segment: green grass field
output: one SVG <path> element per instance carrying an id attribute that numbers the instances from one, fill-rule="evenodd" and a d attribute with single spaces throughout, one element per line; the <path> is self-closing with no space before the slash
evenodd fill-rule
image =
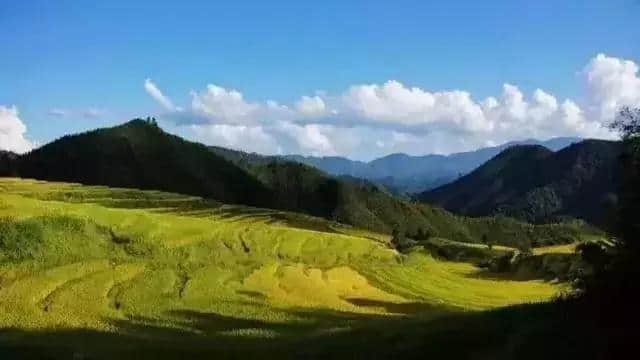
<path id="1" fill-rule="evenodd" d="M 11 347 L 44 347 L 64 358 L 69 350 L 89 358 L 144 357 L 134 349 L 153 347 L 156 352 L 145 353 L 152 358 L 177 355 L 171 351 L 231 357 L 253 351 L 262 354 L 287 354 L 287 344 L 309 343 L 321 348 L 330 334 L 342 334 L 331 339 L 358 339 L 358 335 L 388 331 L 389 335 L 406 326 L 423 327 L 447 316 L 478 313 L 515 304 L 546 302 L 567 288 L 539 280 L 519 281 L 482 276 L 484 272 L 469 263 L 440 261 L 419 249 L 402 256 L 388 246 L 389 237 L 306 216 L 275 211 L 220 204 L 193 197 L 157 192 L 0 178 L 0 344 Z M 567 245 L 556 249 L 541 249 L 536 252 L 572 251 Z"/>

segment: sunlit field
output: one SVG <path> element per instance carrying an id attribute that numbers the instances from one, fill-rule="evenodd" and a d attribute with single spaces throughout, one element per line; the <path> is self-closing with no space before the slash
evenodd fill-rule
<path id="1" fill-rule="evenodd" d="M 536 280 L 520 281 L 482 276 L 484 271 L 469 263 L 440 261 L 419 247 L 402 256 L 388 245 L 389 237 L 305 216 L 268 210 L 218 204 L 198 198 L 166 193 L 13 179 L 0 179 L 0 327 L 4 341 L 19 344 L 30 341 L 27 333 L 88 331 L 112 335 L 113 350 L 134 345 L 114 336 L 124 333 L 148 341 L 170 342 L 177 348 L 200 349 L 224 344 L 225 349 L 242 348 L 248 339 L 254 339 L 251 346 L 265 347 L 362 329 L 379 327 L 382 332 L 390 321 L 398 326 L 397 320 L 428 321 L 447 315 L 488 310 L 515 304 L 543 302 L 556 297 L 566 286 Z M 100 342 L 104 339 L 71 336 L 69 341 Z M 535 252 L 570 251 L 569 245 Z"/>

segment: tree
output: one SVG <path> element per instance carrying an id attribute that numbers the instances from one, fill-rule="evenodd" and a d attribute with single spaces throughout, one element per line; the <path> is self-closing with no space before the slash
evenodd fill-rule
<path id="1" fill-rule="evenodd" d="M 640 321 L 640 313 L 637 306 L 637 296 L 640 292 L 638 281 L 640 277 L 640 267 L 637 260 L 640 255 L 640 202 L 640 108 L 633 109 L 626 107 L 621 110 L 610 128 L 619 132 L 623 141 L 623 148 L 618 160 L 616 176 L 617 198 L 614 221 L 610 234 L 613 240 L 613 246 L 605 244 L 585 244 L 578 248 L 583 259 L 593 267 L 594 272 L 584 279 L 585 297 L 593 313 L 597 314 L 598 325 L 602 328 L 617 329 L 617 334 L 632 333 Z M 616 343 L 620 346 L 636 349 L 636 337 L 630 337 Z"/>
<path id="2" fill-rule="evenodd" d="M 640 231 L 640 223 L 638 215 L 640 210 L 640 108 L 623 107 L 618 114 L 615 121 L 610 124 L 610 128 L 619 131 L 623 139 L 623 151 L 619 158 L 617 181 L 617 214 L 613 232 L 614 238 L 618 239 L 627 254 L 634 257 L 640 254 L 640 241 L 636 241 L 637 235 Z"/>
<path id="3" fill-rule="evenodd" d="M 415 237 L 416 240 L 429 240 L 431 236 L 431 233 L 427 230 L 420 228 L 420 230 L 419 228 Z"/>
<path id="4" fill-rule="evenodd" d="M 488 234 L 484 234 L 483 233 L 481 242 L 487 246 L 489 250 L 492 250 L 493 245 L 493 240 L 490 240 L 487 235 Z"/>
<path id="5" fill-rule="evenodd" d="M 518 241 L 517 243 L 517 247 L 521 254 L 525 255 L 527 256 L 532 255 L 532 248 L 531 241 L 528 239 L 522 239 L 522 241 Z"/>
<path id="6" fill-rule="evenodd" d="M 619 111 L 617 116 L 613 122 L 609 126 L 610 129 L 619 132 L 624 140 L 634 138 L 640 136 L 640 108 L 633 108 L 626 106 Z"/>
<path id="7" fill-rule="evenodd" d="M 395 249 L 400 249 L 405 242 L 405 232 L 401 229 L 400 225 L 395 225 L 392 231 L 392 234 L 391 243 Z"/>
<path id="8" fill-rule="evenodd" d="M 615 120 L 609 125 L 610 129 L 620 132 L 623 142 L 623 148 L 618 160 L 616 175 L 616 191 L 615 208 L 607 230 L 613 241 L 614 246 L 605 246 L 601 244 L 584 244 L 577 249 L 585 261 L 593 266 L 594 274 L 586 279 L 587 291 L 593 297 L 600 297 L 601 299 L 621 297 L 638 290 L 635 281 L 640 275 L 640 269 L 637 265 L 637 258 L 640 254 L 640 242 L 637 237 L 640 232 L 640 172 L 640 108 L 623 107 L 619 112 Z M 617 308 L 620 304 L 611 306 Z"/>

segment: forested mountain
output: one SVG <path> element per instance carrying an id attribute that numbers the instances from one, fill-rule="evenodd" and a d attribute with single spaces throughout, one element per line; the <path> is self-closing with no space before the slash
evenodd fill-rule
<path id="1" fill-rule="evenodd" d="M 511 142 L 495 147 L 482 148 L 475 151 L 456 153 L 448 155 L 436 155 L 412 156 L 405 154 L 393 154 L 367 162 L 355 161 L 340 157 L 308 157 L 297 155 L 289 155 L 285 158 L 313 166 L 333 175 L 345 175 L 368 179 L 384 185 L 389 189 L 398 193 L 416 193 L 431 189 L 455 180 L 460 176 L 468 173 L 504 150 L 515 145 L 541 145 L 551 150 L 556 151 L 581 140 L 577 138 L 564 137 L 541 141 L 531 139 L 522 141 Z"/>
<path id="2" fill-rule="evenodd" d="M 399 229 L 408 236 L 416 238 L 433 235 L 465 242 L 481 242 L 482 236 L 486 235 L 499 242 L 519 246 L 530 243 L 543 243 L 562 242 L 575 236 L 575 225 L 562 225 L 534 226 L 503 217 L 479 218 L 468 218 L 457 216 L 441 209 L 417 202 L 404 200 L 388 192 L 383 186 L 367 180 L 348 176 L 332 177 L 310 166 L 285 160 L 281 157 L 273 156 L 265 156 L 217 147 L 210 147 L 211 151 L 221 155 L 243 167 L 253 174 L 276 194 L 278 208 L 292 209 L 373 230 L 391 232 L 394 228 Z"/>
<path id="3" fill-rule="evenodd" d="M 12 165 L 16 171 L 11 175 L 37 179 L 166 191 L 195 195 L 223 202 L 256 206 L 305 213 L 376 231 L 387 232 L 397 229 L 410 236 L 429 234 L 460 241 L 479 242 L 483 234 L 489 234 L 497 240 L 512 243 L 522 240 L 526 242 L 537 236 L 539 243 L 560 241 L 573 234 L 570 229 L 535 227 L 504 218 L 470 219 L 460 217 L 430 206 L 401 199 L 390 194 L 382 187 L 369 181 L 348 177 L 334 177 L 310 166 L 277 158 L 266 157 L 220 148 L 209 148 L 203 145 L 187 141 L 163 131 L 153 121 L 137 119 L 122 125 L 64 137 L 13 160 Z M 528 234 L 515 240 L 513 234 Z"/>
<path id="4" fill-rule="evenodd" d="M 541 146 L 515 146 L 505 150 L 469 174 L 454 182 L 421 194 L 416 197 L 424 202 L 440 206 L 456 213 L 475 216 L 501 214 L 525 220 L 538 222 L 565 216 L 581 218 L 594 223 L 602 223 L 611 204 L 615 199 L 614 169 L 616 160 L 621 148 L 619 142 L 599 140 L 586 140 L 570 146 L 557 152 L 553 152 Z"/>
<path id="5" fill-rule="evenodd" d="M 14 169 L 16 158 L 17 160 L 18 155 L 12 152 L 8 151 L 0 150 L 0 176 L 6 176 L 10 175 L 14 173 Z"/>
<path id="6" fill-rule="evenodd" d="M 119 126 L 91 131 L 82 134 L 66 136 L 19 157 L 17 161 L 18 174 L 23 177 L 90 184 L 161 190 L 202 196 L 230 203 L 239 203 L 257 206 L 268 206 L 271 202 L 271 192 L 258 181 L 241 169 L 225 159 L 210 152 L 204 145 L 188 141 L 165 132 L 152 122 L 136 119 Z"/>

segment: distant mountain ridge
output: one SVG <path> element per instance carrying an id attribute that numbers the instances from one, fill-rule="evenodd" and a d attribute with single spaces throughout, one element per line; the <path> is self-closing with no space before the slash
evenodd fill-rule
<path id="1" fill-rule="evenodd" d="M 403 193 L 418 193 L 451 182 L 460 176 L 468 173 L 498 154 L 503 150 L 516 145 L 541 145 L 555 152 L 583 139 L 572 137 L 560 137 L 544 141 L 540 141 L 532 139 L 509 142 L 499 146 L 483 148 L 473 151 L 442 155 L 433 154 L 420 156 L 413 156 L 401 153 L 392 154 L 367 162 L 352 160 L 342 157 L 319 157 L 295 155 L 285 155 L 284 158 L 316 167 L 332 175 L 340 176 L 345 175 L 362 178 L 381 183 L 394 192 Z"/>
<path id="2" fill-rule="evenodd" d="M 416 198 L 427 203 L 439 206 L 462 215 L 479 216 L 500 214 L 534 222 L 545 221 L 564 216 L 580 218 L 596 224 L 602 224 L 606 217 L 608 208 L 615 200 L 615 164 L 621 150 L 621 142 L 599 140 L 585 140 L 555 152 L 538 145 L 523 145 L 510 147 L 467 175 L 449 184 L 418 194 Z"/>

